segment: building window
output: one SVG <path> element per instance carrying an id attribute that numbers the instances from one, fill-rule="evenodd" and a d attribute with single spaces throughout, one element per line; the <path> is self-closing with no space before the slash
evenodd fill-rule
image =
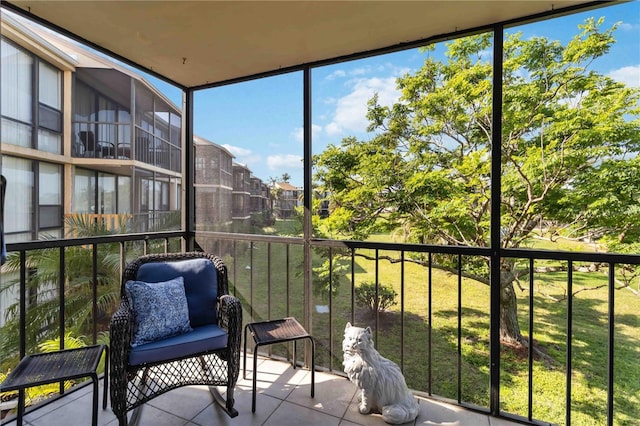
<path id="1" fill-rule="evenodd" d="M 131 177 L 121 176 L 96 171 L 77 168 L 75 172 L 74 191 L 74 195 L 72 205 L 72 213 L 79 213 L 102 214 L 126 214 L 131 213 L 131 206 L 130 197 L 131 191 L 130 187 L 131 181 Z"/>
<path id="2" fill-rule="evenodd" d="M 117 203 L 116 188 L 116 176 L 114 175 L 103 173 L 98 173 L 98 203 L 99 209 L 98 213 L 103 214 L 113 214 L 117 212 L 117 208 L 116 201 Z"/>
<path id="3" fill-rule="evenodd" d="M 177 110 L 152 92 L 140 82 L 135 81 L 135 139 L 136 159 L 155 166 L 179 172 L 181 171 L 181 118 Z"/>
<path id="4" fill-rule="evenodd" d="M 62 154 L 62 72 L 33 55 L 12 44 L 3 38 L 0 45 L 1 58 L 1 97 L 2 127 L 1 135 L 3 143 L 8 143 L 58 154 Z"/>
<path id="5" fill-rule="evenodd" d="M 1 63 L 1 74 L 0 85 L 1 89 L 2 137 L 2 142 L 31 148 L 32 130 L 32 110 L 33 89 L 32 72 L 34 60 L 32 56 L 2 39 L 0 43 Z"/>
<path id="6" fill-rule="evenodd" d="M 54 164 L 7 156 L 2 157 L 3 174 L 8 181 L 6 198 L 12 201 L 5 204 L 5 230 L 8 242 L 19 242 L 37 239 L 44 231 L 49 235 L 59 235 L 58 231 L 62 229 L 63 196 L 62 166 Z"/>
<path id="7" fill-rule="evenodd" d="M 131 203 L 131 183 L 132 179 L 130 177 L 122 176 L 118 176 L 117 183 L 118 181 L 118 190 L 117 194 L 118 206 L 118 212 L 121 214 L 127 214 L 132 212 Z"/>
<path id="8" fill-rule="evenodd" d="M 73 155 L 79 157 L 102 158 L 115 158 L 126 159 L 131 158 L 131 118 L 129 110 L 119 103 L 98 92 L 81 81 L 76 79 L 74 94 L 74 119 L 73 126 L 74 148 Z"/>
<path id="9" fill-rule="evenodd" d="M 60 228 L 62 225 L 63 209 L 62 192 L 62 167 L 58 165 L 40 162 L 39 165 L 39 182 L 38 186 L 39 198 L 39 225 L 40 229 Z"/>

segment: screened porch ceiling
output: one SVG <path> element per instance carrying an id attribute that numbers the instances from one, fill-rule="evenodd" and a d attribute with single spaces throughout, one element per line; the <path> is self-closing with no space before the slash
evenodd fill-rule
<path id="1" fill-rule="evenodd" d="M 244 78 L 307 64 L 314 64 L 329 60 L 432 38 L 464 30 L 479 28 L 492 24 L 591 2 L 566 0 L 468 1 L 160 1 L 145 1 L 9 0 L 9 7 L 24 10 L 32 15 L 112 53 L 127 61 L 140 66 L 184 88 L 195 87 Z"/>

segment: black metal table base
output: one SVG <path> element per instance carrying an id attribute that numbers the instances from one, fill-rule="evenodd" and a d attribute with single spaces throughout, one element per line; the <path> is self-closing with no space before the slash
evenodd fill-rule
<path id="1" fill-rule="evenodd" d="M 108 383 L 108 347 L 104 345 L 95 345 L 84 347 L 25 356 L 0 385 L 0 392 L 15 391 L 19 392 L 17 419 L 17 426 L 22 426 L 25 408 L 25 388 L 86 377 L 90 377 L 93 383 L 93 404 L 92 425 L 97 426 L 98 406 L 98 379 L 97 370 L 103 351 L 105 355 L 105 365 L 103 399 L 103 410 L 107 405 Z"/>
<path id="2" fill-rule="evenodd" d="M 251 332 L 255 344 L 253 352 L 253 369 L 252 392 L 252 412 L 255 412 L 256 402 L 257 372 L 257 350 L 260 346 L 293 341 L 294 345 L 293 354 L 293 368 L 296 368 L 296 341 L 300 339 L 308 339 L 311 343 L 311 397 L 314 397 L 315 391 L 315 343 L 313 338 L 295 318 L 291 317 L 281 319 L 245 324 L 244 334 L 243 376 L 246 380 L 247 329 Z"/>

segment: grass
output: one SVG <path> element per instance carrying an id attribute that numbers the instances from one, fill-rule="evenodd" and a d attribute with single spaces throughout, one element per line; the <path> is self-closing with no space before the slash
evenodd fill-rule
<path id="1" fill-rule="evenodd" d="M 331 315 L 313 312 L 311 332 L 318 341 L 316 364 L 342 372 L 342 335 L 346 322 L 372 327 L 377 347 L 381 354 L 402 366 L 408 384 L 412 389 L 487 407 L 489 403 L 489 287 L 472 280 L 464 279 L 458 284 L 457 276 L 434 269 L 430 284 L 427 269 L 409 262 L 392 264 L 381 260 L 377 266 L 377 282 L 392 286 L 404 299 L 387 312 L 382 313 L 376 318 L 359 306 L 352 310 L 350 282 L 344 283 L 331 295 L 313 296 L 312 305 L 331 305 Z M 595 289 L 608 279 L 603 272 L 574 272 L 574 291 L 581 290 L 573 299 L 571 378 L 571 425 L 605 424 L 607 403 L 608 309 L 606 288 Z M 288 258 L 285 244 L 238 243 L 235 257 L 225 259 L 232 272 L 231 279 L 245 307 L 245 321 L 275 318 L 290 315 L 303 319 L 304 295 L 302 269 L 303 245 L 290 245 Z M 567 378 L 567 303 L 565 298 L 567 271 L 535 273 L 533 304 L 534 340 L 547 357 L 533 359 L 533 419 L 566 425 L 565 409 Z M 614 425 L 636 425 L 640 416 L 640 370 L 637 366 L 640 355 L 640 299 L 625 290 L 615 291 L 614 380 Z M 501 354 L 501 410 L 527 417 L 528 387 L 528 354 L 503 347 Z M 376 262 L 356 257 L 354 273 L 356 283 L 376 280 Z M 519 304 L 519 322 L 524 336 L 529 336 L 529 292 L 516 290 Z M 561 250 L 590 251 L 591 247 L 564 240 Z M 540 240 L 532 240 L 531 247 L 548 249 L 561 248 Z M 270 347 L 275 354 L 286 355 L 287 346 Z M 563 266 L 557 261 L 537 262 L 536 266 Z M 322 264 L 323 255 L 314 252 L 313 265 Z M 274 231 L 279 234 L 278 227 L 293 226 L 291 222 L 278 222 Z M 375 241 L 392 240 L 387 236 L 376 236 Z M 379 256 L 398 254 L 381 250 Z M 461 319 L 461 331 L 458 335 L 458 312 Z M 429 317 L 432 326 L 429 340 Z"/>

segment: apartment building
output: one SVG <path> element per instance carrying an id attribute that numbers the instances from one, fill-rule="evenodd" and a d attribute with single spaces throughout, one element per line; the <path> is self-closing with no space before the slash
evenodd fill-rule
<path id="1" fill-rule="evenodd" d="M 274 201 L 274 211 L 277 217 L 281 219 L 288 219 L 294 216 L 296 207 L 302 206 L 302 199 L 303 189 L 295 186 L 287 182 L 275 182 L 273 185 L 275 191 L 277 195 Z"/>
<path id="2" fill-rule="evenodd" d="M 195 166 L 195 209 L 198 220 L 197 225 L 199 231 L 228 231 L 232 224 L 232 215 L 231 202 L 234 185 L 232 164 L 234 156 L 226 148 L 198 136 L 194 136 Z"/>
<path id="3" fill-rule="evenodd" d="M 46 237 L 65 237 L 65 217 L 81 214 L 114 229 L 124 220 L 130 233 L 180 228 L 182 195 L 182 111 L 141 75 L 133 70 L 9 13 L 2 13 L 2 130 L 1 135 L 2 173 L 8 180 L 5 230 L 7 242 L 29 241 Z M 246 230 L 253 216 L 270 217 L 271 207 L 269 189 L 247 166 L 233 163 L 233 154 L 223 147 L 195 135 L 196 211 L 199 226 L 218 231 Z"/>
<path id="4" fill-rule="evenodd" d="M 182 178 L 181 161 L 181 111 L 141 76 L 80 46 L 7 13 L 2 13 L 2 60 L 2 129 L 1 134 L 2 174 L 7 178 L 5 229 L 7 242 L 27 241 L 46 237 L 64 237 L 64 217 L 75 214 L 87 214 L 94 220 L 106 221 L 108 226 L 115 226 L 118 217 L 127 219 L 128 230 L 142 232 L 157 228 L 160 224 L 165 229 L 172 226 L 167 219 L 171 213 L 180 211 Z"/>

